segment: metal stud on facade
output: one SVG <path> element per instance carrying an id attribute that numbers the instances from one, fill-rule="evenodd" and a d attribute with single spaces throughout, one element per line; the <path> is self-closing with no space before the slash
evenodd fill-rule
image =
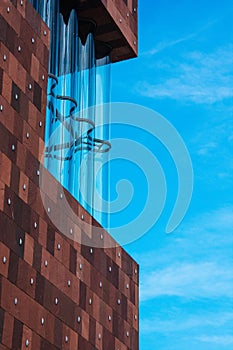
<path id="1" fill-rule="evenodd" d="M 3 105 L 0 105 L 0 112 L 4 111 L 3 110 Z"/>
<path id="2" fill-rule="evenodd" d="M 25 192 L 26 188 L 26 184 L 23 184 L 23 189 Z"/>
<path id="3" fill-rule="evenodd" d="M 11 200 L 12 199 L 8 198 L 7 202 L 10 207 L 11 204 Z"/>
<path id="4" fill-rule="evenodd" d="M 126 335 L 128 338 L 129 336 L 129 332 L 127 330 Z"/>
<path id="5" fill-rule="evenodd" d="M 14 305 L 17 305 L 18 303 L 18 299 L 16 297 L 14 300 Z"/>
<path id="6" fill-rule="evenodd" d="M 45 319 L 43 318 L 41 318 L 41 325 L 44 325 L 45 321 Z"/>
<path id="7" fill-rule="evenodd" d="M 60 193 L 60 199 L 63 199 L 63 195 L 64 194 Z"/>
<path id="8" fill-rule="evenodd" d="M 93 250 L 94 249 L 90 248 L 90 254 L 93 254 Z"/>
<path id="9" fill-rule="evenodd" d="M 118 304 L 119 306 L 121 304 L 121 300 L 119 298 L 117 302 Z"/>
<path id="10" fill-rule="evenodd" d="M 56 306 L 57 304 L 58 306 L 58 298 L 55 298 L 54 302 Z"/>
<path id="11" fill-rule="evenodd" d="M 38 228 L 37 227 L 37 222 L 34 222 L 34 229 Z"/>
<path id="12" fill-rule="evenodd" d="M 29 83 L 28 88 L 31 92 L 32 89 L 32 85 L 33 84 Z"/>
<path id="13" fill-rule="evenodd" d="M 15 95 L 15 100 L 18 100 L 19 97 L 17 93 Z"/>
<path id="14" fill-rule="evenodd" d="M 20 3 L 21 6 L 23 6 L 23 0 L 21 0 Z"/>
<path id="15" fill-rule="evenodd" d="M 28 131 L 26 134 L 26 138 L 29 139 L 30 135 Z"/>
<path id="16" fill-rule="evenodd" d="M 3 60 L 6 61 L 7 59 L 7 57 L 5 53 L 3 56 Z"/>
<path id="17" fill-rule="evenodd" d="M 12 151 L 15 151 L 15 146 L 14 143 L 11 147 Z"/>
<path id="18" fill-rule="evenodd" d="M 39 123 L 39 127 L 42 127 L 43 124 L 41 120 Z"/>
<path id="19" fill-rule="evenodd" d="M 108 270 L 109 270 L 110 273 L 112 271 L 112 267 L 110 266 Z"/>
<path id="20" fill-rule="evenodd" d="M 104 237 L 103 238 L 103 234 L 102 235 L 101 233 L 100 238 L 102 241 Z"/>
<path id="21" fill-rule="evenodd" d="M 40 174 L 40 171 L 38 169 L 37 171 L 37 176 L 41 175 Z"/>
<path id="22" fill-rule="evenodd" d="M 71 281 L 69 279 L 67 283 L 68 287 L 72 286 L 71 285 Z"/>
<path id="23" fill-rule="evenodd" d="M 47 210 L 49 214 L 51 211 L 50 207 L 49 206 Z"/>
<path id="24" fill-rule="evenodd" d="M 129 284 L 126 284 L 126 289 L 129 289 Z"/>
<path id="25" fill-rule="evenodd" d="M 81 218 L 81 220 L 84 220 L 84 215 L 82 213 Z"/>
<path id="26" fill-rule="evenodd" d="M 101 334 L 99 332 L 98 337 L 98 339 L 101 340 Z"/>
<path id="27" fill-rule="evenodd" d="M 30 346 L 29 345 L 29 340 L 27 338 L 25 342 L 26 347 Z"/>
<path id="28" fill-rule="evenodd" d="M 101 289 L 103 285 L 101 281 L 99 285 L 100 287 Z"/>
<path id="29" fill-rule="evenodd" d="M 111 322 L 111 318 L 112 319 L 110 315 L 108 317 L 109 322 L 110 320 Z"/>
<path id="30" fill-rule="evenodd" d="M 18 52 L 21 52 L 21 46 L 18 46 Z"/>
<path id="31" fill-rule="evenodd" d="M 10 7 L 7 7 L 7 13 L 10 13 Z"/>
<path id="32" fill-rule="evenodd" d="M 80 323 L 81 321 L 81 317 L 79 315 L 77 318 L 77 322 Z"/>
<path id="33" fill-rule="evenodd" d="M 92 303 L 92 299 L 90 297 L 89 301 L 89 305 L 93 304 Z"/>
<path id="34" fill-rule="evenodd" d="M 57 247 L 57 248 L 60 252 L 61 246 L 58 242 Z"/>
<path id="35" fill-rule="evenodd" d="M 42 81 L 46 80 L 45 79 L 45 75 L 43 73 L 42 77 Z"/>
<path id="36" fill-rule="evenodd" d="M 68 343 L 69 339 L 67 335 L 65 338 L 65 343 Z"/>
<path id="37" fill-rule="evenodd" d="M 23 241 L 21 237 L 19 240 L 19 245 L 22 246 L 23 245 Z"/>
<path id="38" fill-rule="evenodd" d="M 6 264 L 7 260 L 6 256 L 5 255 L 2 259 L 3 264 Z"/>
<path id="39" fill-rule="evenodd" d="M 49 266 L 48 265 L 48 261 L 46 259 L 44 263 L 45 267 Z"/>
<path id="40" fill-rule="evenodd" d="M 31 40 L 32 44 L 34 44 L 35 43 L 35 39 L 33 37 Z"/>
<path id="41" fill-rule="evenodd" d="M 34 281 L 32 277 L 30 280 L 30 285 L 32 286 L 34 283 Z"/>
<path id="42" fill-rule="evenodd" d="M 74 234 L 73 233 L 73 229 L 71 227 L 70 231 L 70 235 Z"/>
<path id="43" fill-rule="evenodd" d="M 45 37 L 47 35 L 47 31 L 45 29 L 43 33 L 44 35 Z"/>
<path id="44" fill-rule="evenodd" d="M 83 266 L 80 262 L 79 267 L 79 269 L 82 270 Z"/>

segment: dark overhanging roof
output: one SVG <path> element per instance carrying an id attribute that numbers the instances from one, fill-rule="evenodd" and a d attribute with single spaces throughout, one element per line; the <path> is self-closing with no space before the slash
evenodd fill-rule
<path id="1" fill-rule="evenodd" d="M 93 30 L 96 41 L 101 42 L 105 42 L 108 46 L 112 48 L 111 61 L 115 62 L 135 57 L 137 56 L 137 7 L 132 7 L 138 1 L 128 1 L 132 5 L 127 6 L 124 0 L 60 0 L 61 4 L 61 9 L 65 21 L 67 21 L 71 10 L 75 8 L 77 11 L 79 18 L 83 20 L 88 19 L 97 25 Z"/>

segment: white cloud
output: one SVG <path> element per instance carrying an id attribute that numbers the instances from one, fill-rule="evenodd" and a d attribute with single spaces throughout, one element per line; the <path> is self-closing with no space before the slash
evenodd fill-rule
<path id="1" fill-rule="evenodd" d="M 185 263 L 178 265 L 151 272 L 148 277 L 144 276 L 144 281 L 141 287 L 141 301 L 152 299 L 164 295 L 184 297 L 189 299 L 202 298 L 233 297 L 233 283 L 232 266 L 220 266 L 211 262 L 200 262 L 202 263 L 190 264 L 185 264 Z"/>
<path id="2" fill-rule="evenodd" d="M 186 41 L 196 36 L 196 33 L 188 35 L 184 37 L 183 37 L 173 40 L 161 42 L 158 44 L 152 49 L 147 52 L 144 52 L 143 55 L 148 56 L 148 55 L 151 56 L 155 55 L 168 48 L 170 48 L 178 44 Z"/>
<path id="3" fill-rule="evenodd" d="M 233 297 L 233 253 L 232 249 L 233 239 L 232 229 L 233 225 L 233 207 L 228 207 L 213 211 L 201 216 L 200 214 L 196 219 L 182 225 L 171 237 L 168 245 L 137 258 L 142 267 L 141 272 L 141 277 L 140 296 L 142 303 L 165 295 L 182 297 L 188 299 L 208 298 Z"/>
<path id="4" fill-rule="evenodd" d="M 201 327 L 203 330 L 203 327 L 218 327 L 226 325 L 229 322 L 233 322 L 233 313 L 220 312 L 216 313 L 206 311 L 198 314 L 191 314 L 186 317 L 172 317 L 166 320 L 162 320 L 158 318 L 154 318 L 150 320 L 146 319 L 141 320 L 141 331 L 144 333 L 148 333 L 157 332 L 162 333 L 181 332 Z M 209 338 L 213 340 L 213 337 L 203 337 L 198 340 L 205 341 Z"/>
<path id="5" fill-rule="evenodd" d="M 153 56 L 168 48 L 170 48 L 178 44 L 185 42 L 198 36 L 215 24 L 220 21 L 219 17 L 218 19 L 213 20 L 206 24 L 198 30 L 197 30 L 192 33 L 186 35 L 182 37 L 175 39 L 166 40 L 158 43 L 155 47 L 150 50 L 146 52 L 143 52 L 142 55 L 148 56 Z"/>
<path id="6" fill-rule="evenodd" d="M 180 230 L 183 232 L 192 233 L 196 233 L 203 236 L 204 235 L 210 233 L 214 236 L 216 233 L 219 237 L 222 231 L 226 234 L 222 236 L 228 238 L 228 232 L 232 237 L 233 230 L 232 232 L 233 222 L 233 207 L 229 206 L 226 206 L 203 214 L 198 216 L 198 217 L 193 219 L 192 221 L 185 225 L 181 226 Z"/>
<path id="7" fill-rule="evenodd" d="M 195 52 L 190 52 L 175 60 L 171 60 L 159 72 L 160 77 L 159 81 L 155 83 L 150 81 L 140 81 L 137 86 L 136 89 L 139 94 L 147 97 L 159 99 L 164 98 L 168 98 L 185 102 L 191 102 L 199 104 L 212 104 L 226 99 L 233 98 L 232 80 L 233 70 L 233 45 L 229 45 L 211 53 Z M 159 62 L 155 64 L 161 67 L 161 63 Z"/>
<path id="8" fill-rule="evenodd" d="M 217 148 L 217 143 L 215 142 L 210 142 L 204 145 L 202 145 L 202 147 L 198 150 L 198 154 L 201 155 L 208 155 L 209 153 Z"/>
<path id="9" fill-rule="evenodd" d="M 135 254 L 135 257 L 142 267 L 142 273 L 144 268 L 146 272 L 151 271 L 154 266 L 165 267 L 170 266 L 175 261 L 182 259 L 182 261 L 186 258 L 186 262 L 193 261 L 188 258 L 194 256 L 199 252 L 199 258 L 206 259 L 206 250 L 212 258 L 216 260 L 220 255 L 221 259 L 225 249 L 233 246 L 233 206 L 227 206 L 221 208 L 200 214 L 198 214 L 188 221 L 185 220 L 176 230 L 175 232 L 168 236 L 164 236 L 163 240 L 164 244 L 162 246 L 148 252 L 140 254 Z M 218 251 L 219 255 L 215 252 Z"/>
<path id="10" fill-rule="evenodd" d="M 207 343 L 212 343 L 225 346 L 233 344 L 233 336 L 231 335 L 225 335 L 221 336 L 201 336 L 197 338 L 199 341 Z"/>
<path id="11" fill-rule="evenodd" d="M 222 113 L 217 112 L 214 105 L 214 109 L 211 113 L 210 118 L 207 117 L 203 124 L 199 128 L 199 132 L 189 140 L 189 147 L 192 157 L 195 162 L 196 174 L 196 179 L 201 179 L 202 183 L 208 183 L 208 187 L 213 186 L 213 191 L 220 191 L 224 190 L 224 193 L 227 194 L 227 189 L 231 191 L 233 183 L 233 159 L 232 154 L 233 150 L 232 135 L 233 131 L 232 116 L 232 110 L 231 112 L 226 109 L 223 102 L 222 107 Z"/>

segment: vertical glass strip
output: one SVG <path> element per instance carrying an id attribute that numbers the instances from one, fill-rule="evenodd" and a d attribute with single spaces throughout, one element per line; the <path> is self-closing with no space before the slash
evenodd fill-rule
<path id="1" fill-rule="evenodd" d="M 93 200 L 93 185 L 94 177 L 93 179 L 94 156 L 91 150 L 92 146 L 88 139 L 88 132 L 94 139 L 95 135 L 94 121 L 95 123 L 94 108 L 89 108 L 94 106 L 96 101 L 96 73 L 95 48 L 93 34 L 90 33 L 87 37 L 85 44 L 83 46 L 80 39 L 79 62 L 79 97 L 78 101 L 79 109 L 79 116 L 81 120 L 88 120 L 91 122 L 80 122 L 79 131 L 82 139 L 81 148 L 79 154 L 76 154 L 76 162 L 79 163 L 77 167 L 73 169 L 76 173 L 76 179 L 78 179 L 78 189 L 76 186 L 76 191 L 74 194 L 81 204 L 92 214 Z"/>
<path id="2" fill-rule="evenodd" d="M 110 57 L 106 56 L 103 58 L 97 60 L 96 77 L 96 104 L 97 106 L 95 116 L 95 123 L 97 126 L 95 130 L 95 138 L 101 140 L 110 140 L 110 90 L 110 78 L 111 74 Z M 105 227 L 109 227 L 109 208 L 108 206 L 110 202 L 109 185 L 109 152 L 103 153 L 95 153 L 94 172 L 96 194 L 94 198 L 94 209 L 95 207 L 94 217 Z"/>

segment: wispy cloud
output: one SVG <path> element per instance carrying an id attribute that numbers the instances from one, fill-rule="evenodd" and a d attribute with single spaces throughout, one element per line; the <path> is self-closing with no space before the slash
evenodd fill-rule
<path id="1" fill-rule="evenodd" d="M 220 21 L 219 17 L 218 19 L 213 20 L 203 26 L 199 29 L 195 31 L 194 32 L 178 38 L 174 39 L 166 40 L 158 43 L 155 47 L 150 50 L 146 52 L 143 52 L 142 55 L 149 56 L 153 56 L 157 54 L 166 49 L 172 48 L 174 46 L 187 41 L 194 38 L 198 36 L 211 27 L 215 24 Z"/>
<path id="2" fill-rule="evenodd" d="M 147 277 L 144 277 L 144 281 L 141 287 L 141 301 L 143 301 L 166 295 L 171 296 L 185 297 L 189 299 L 202 298 L 233 297 L 233 283 L 232 266 L 228 265 L 220 265 L 210 262 L 202 262 L 200 263 L 183 263 L 156 271 L 151 272 Z"/>
<path id="3" fill-rule="evenodd" d="M 233 184 L 233 156 L 232 158 L 233 146 L 232 138 L 233 132 L 233 127 L 232 120 L 233 116 L 232 112 L 227 111 L 223 105 L 223 111 L 220 113 L 215 111 L 215 107 L 211 114 L 209 119 L 208 116 L 199 129 L 199 132 L 194 137 L 189 140 L 189 148 L 196 167 L 199 170 L 196 173 L 196 181 L 200 180 L 202 184 L 207 183 L 209 188 L 212 187 L 217 197 L 217 191 L 228 200 L 227 197 L 228 196 L 227 192 L 228 188 L 231 191 Z"/>
<path id="4" fill-rule="evenodd" d="M 213 343 L 218 345 L 222 345 L 224 346 L 233 344 L 233 336 L 231 335 L 225 335 L 221 336 L 201 336 L 197 338 L 200 341 L 206 343 Z"/>
<path id="5" fill-rule="evenodd" d="M 141 322 L 141 332 L 146 333 L 157 332 L 162 333 L 181 332 L 186 331 L 189 329 L 193 329 L 201 327 L 218 327 L 226 325 L 229 322 L 233 322 L 233 313 L 221 312 L 216 313 L 205 311 L 206 312 L 190 314 L 187 318 L 179 317 L 179 322 L 177 322 L 177 317 L 172 317 L 167 320 L 162 320 L 157 317 L 151 320 L 143 319 Z M 214 341 L 213 337 L 203 336 L 197 339 L 205 342 Z M 224 337 L 219 337 L 218 341 L 223 340 Z"/>
<path id="6" fill-rule="evenodd" d="M 168 245 L 146 255 L 137 257 L 143 267 L 142 272 L 141 297 L 141 301 L 144 302 L 163 296 L 173 296 L 180 297 L 192 300 L 206 298 L 214 299 L 223 297 L 228 298 L 233 298 L 233 253 L 232 249 L 233 239 L 232 229 L 233 225 L 233 208 L 229 207 L 219 209 L 202 215 L 197 217 L 188 223 L 183 224 L 170 240 Z"/>
<path id="7" fill-rule="evenodd" d="M 156 266 L 169 267 L 177 257 L 189 263 L 189 255 L 193 254 L 193 258 L 199 251 L 199 259 L 205 259 L 206 248 L 215 261 L 220 255 L 220 259 L 222 262 L 222 249 L 231 248 L 232 250 L 233 242 L 233 206 L 227 206 L 220 208 L 199 214 L 198 214 L 188 221 L 185 221 L 172 235 L 168 236 L 165 242 L 162 246 L 148 252 L 136 255 L 135 257 L 146 271 L 146 273 Z M 219 255 L 215 252 L 218 251 Z"/>
<path id="8" fill-rule="evenodd" d="M 214 238 L 216 234 L 217 235 L 226 239 L 226 244 L 231 236 L 233 240 L 233 233 L 232 229 L 233 225 L 233 206 L 227 206 L 218 209 L 203 213 L 202 215 L 199 215 L 191 221 L 180 228 L 181 232 L 186 232 L 190 234 L 207 235 L 211 234 Z M 222 229 L 225 233 L 225 235 L 221 235 Z M 230 237 L 229 237 L 228 233 L 230 233 Z"/>
<path id="9" fill-rule="evenodd" d="M 198 154 L 201 155 L 207 155 L 211 152 L 215 150 L 217 147 L 217 143 L 213 142 L 209 142 L 209 143 L 202 145 L 202 147 L 198 150 Z"/>
<path id="10" fill-rule="evenodd" d="M 191 39 L 192 38 L 196 36 L 196 33 L 194 33 L 189 35 L 173 40 L 161 42 L 158 44 L 152 49 L 148 51 L 143 53 L 143 55 L 150 56 L 156 55 L 157 54 L 164 50 L 172 47 L 176 45 Z"/>
<path id="11" fill-rule="evenodd" d="M 160 338 L 160 336 L 174 339 L 180 338 L 187 348 L 187 344 L 192 344 L 191 348 L 199 347 L 203 349 L 211 343 L 220 348 L 231 347 L 231 340 L 230 336 L 233 323 L 233 313 L 230 307 L 233 299 L 233 253 L 232 249 L 233 243 L 233 207 L 224 207 L 219 209 L 199 215 L 188 222 L 184 223 L 175 234 L 166 237 L 166 244 L 158 247 L 152 251 L 137 258 L 141 264 L 141 280 L 140 291 L 141 307 L 150 313 L 141 320 L 141 332 L 146 337 L 151 336 Z M 180 349 L 176 345 L 173 349 Z"/>
<path id="12" fill-rule="evenodd" d="M 185 102 L 189 101 L 200 104 L 212 104 L 226 99 L 233 98 L 232 80 L 233 70 L 233 45 L 229 45 L 211 53 L 197 52 L 191 52 L 187 53 L 178 60 L 170 60 L 159 73 L 160 77 L 156 83 L 149 81 L 140 81 L 136 87 L 137 92 L 143 96 L 160 99 L 163 98 L 168 98 Z M 161 68 L 161 62 L 157 63 Z"/>

